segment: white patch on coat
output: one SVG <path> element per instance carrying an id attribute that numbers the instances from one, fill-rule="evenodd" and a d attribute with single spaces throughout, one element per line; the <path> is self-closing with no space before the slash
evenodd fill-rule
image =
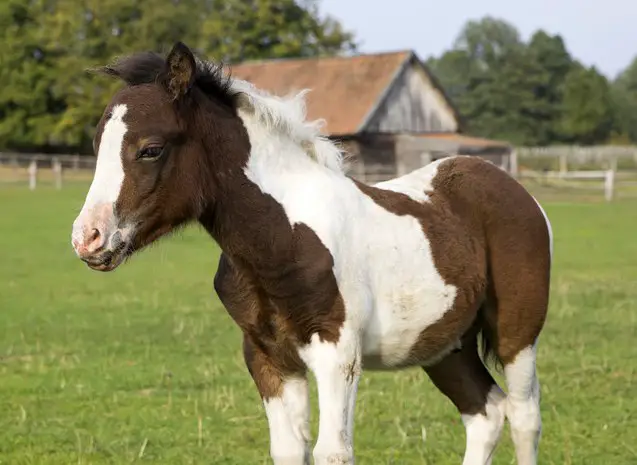
<path id="1" fill-rule="evenodd" d="M 309 443 L 310 439 L 309 424 L 309 416 L 310 410 L 307 379 L 291 378 L 284 382 L 281 396 L 263 401 L 269 426 L 270 436 L 270 453 L 275 465 L 309 465 Z"/>
<path id="2" fill-rule="evenodd" d="M 537 452 L 540 439 L 542 426 L 540 408 L 540 389 L 536 371 L 536 349 L 535 344 L 520 351 L 513 361 L 504 367 L 504 371 L 508 390 L 506 414 L 510 424 L 512 437 L 519 465 L 535 465 L 537 461 Z"/>
<path id="3" fill-rule="evenodd" d="M 500 437 L 505 422 L 506 396 L 498 386 L 494 385 L 489 392 L 485 406 L 485 414 L 480 413 L 473 415 L 461 415 L 466 431 L 466 448 L 463 463 L 463 465 L 490 465 L 492 461 L 493 453 Z"/>
<path id="4" fill-rule="evenodd" d="M 128 129 L 123 119 L 127 112 L 127 106 L 122 103 L 113 107 L 111 116 L 104 126 L 98 150 L 96 167 L 93 179 L 81 211 L 73 225 L 72 240 L 80 244 L 84 244 L 85 234 L 95 228 L 99 229 L 103 235 L 113 231 L 104 231 L 116 227 L 116 223 L 113 217 L 113 206 L 118 198 L 124 178 L 124 173 L 122 161 L 122 150 L 124 138 Z"/>
<path id="5" fill-rule="evenodd" d="M 374 184 L 375 187 L 405 194 L 415 200 L 422 202 L 429 201 L 428 193 L 433 192 L 433 181 L 437 173 L 438 167 L 443 163 L 454 157 L 445 157 L 429 163 L 421 168 L 410 172 L 402 176 Z"/>

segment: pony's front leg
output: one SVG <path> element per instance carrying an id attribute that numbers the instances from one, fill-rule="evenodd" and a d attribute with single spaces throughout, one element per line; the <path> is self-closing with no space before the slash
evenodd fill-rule
<path id="1" fill-rule="evenodd" d="M 299 370 L 287 370 L 257 347 L 249 338 L 244 337 L 244 354 L 246 363 L 262 398 L 268 422 L 270 434 L 270 453 L 274 465 L 309 465 L 309 414 L 310 410 L 307 379 L 304 372 Z"/>
<path id="2" fill-rule="evenodd" d="M 320 412 L 318 437 L 313 453 L 315 465 L 341 464 L 354 465 L 353 437 L 354 417 L 354 409 L 358 384 L 361 372 L 360 337 L 353 332 L 343 329 L 336 343 L 321 341 L 318 334 L 314 334 L 310 344 L 301 349 L 301 356 L 307 365 L 313 372 L 316 379 Z"/>

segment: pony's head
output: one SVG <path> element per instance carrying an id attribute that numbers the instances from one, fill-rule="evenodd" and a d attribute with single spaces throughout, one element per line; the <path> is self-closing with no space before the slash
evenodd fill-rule
<path id="1" fill-rule="evenodd" d="M 124 81 L 127 85 L 114 95 L 99 122 L 94 140 L 94 148 L 97 158 L 95 174 L 81 211 L 73 224 L 72 243 L 77 255 L 93 269 L 107 271 L 114 269 L 128 256 L 181 225 L 198 218 L 206 211 L 214 209 L 217 181 L 236 166 L 228 161 L 246 157 L 250 149 L 249 140 L 236 110 L 237 93 L 231 90 L 230 80 L 224 76 L 220 67 L 198 60 L 185 45 L 178 43 L 165 58 L 153 53 L 142 53 L 128 56 L 100 70 Z"/>

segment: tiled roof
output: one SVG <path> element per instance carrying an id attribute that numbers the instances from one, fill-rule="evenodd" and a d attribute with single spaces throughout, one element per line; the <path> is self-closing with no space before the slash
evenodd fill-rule
<path id="1" fill-rule="evenodd" d="M 287 59 L 240 63 L 230 67 L 232 76 L 245 80 L 276 95 L 286 95 L 306 89 L 311 89 L 306 96 L 308 120 L 323 119 L 327 122 L 323 129 L 326 134 L 337 135 L 356 133 L 404 64 L 411 55 L 410 51 L 395 52 L 344 57 L 335 57 L 300 59 Z"/>

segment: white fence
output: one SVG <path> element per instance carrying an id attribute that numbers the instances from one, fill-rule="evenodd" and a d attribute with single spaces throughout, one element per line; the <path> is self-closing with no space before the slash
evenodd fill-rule
<path id="1" fill-rule="evenodd" d="M 23 154 L 17 153 L 0 153 L 0 185 L 4 183 L 21 184 L 28 184 L 29 188 L 33 190 L 40 184 L 53 184 L 56 188 L 61 189 L 65 181 L 90 179 L 96 163 L 95 157 L 91 157 L 76 155 Z"/>
<path id="2" fill-rule="evenodd" d="M 512 151 L 508 163 L 503 168 L 530 188 L 539 192 L 539 196 L 550 196 L 559 194 L 563 196 L 600 198 L 610 202 L 617 198 L 637 198 L 637 146 L 604 146 L 600 147 L 519 147 Z M 0 153 L 0 185 L 7 183 L 27 185 L 32 189 L 36 189 L 39 184 L 52 185 L 60 189 L 68 182 L 89 182 L 95 167 L 96 160 L 93 156 Z"/>
<path id="3" fill-rule="evenodd" d="M 637 146 L 603 146 L 599 147 L 519 147 L 511 153 L 511 174 L 528 186 L 534 187 L 545 196 L 550 195 L 566 197 L 598 197 L 610 201 L 618 198 L 637 198 Z"/>

